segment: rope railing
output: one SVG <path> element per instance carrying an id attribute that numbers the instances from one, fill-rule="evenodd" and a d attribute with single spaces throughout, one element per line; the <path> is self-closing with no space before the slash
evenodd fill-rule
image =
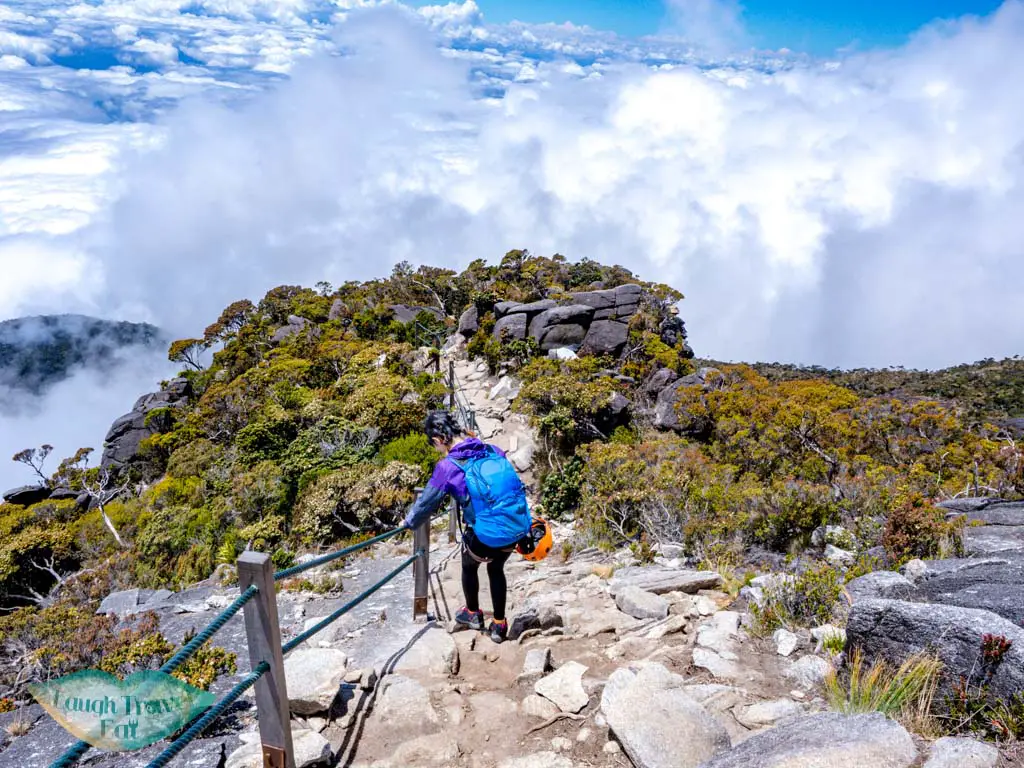
<path id="1" fill-rule="evenodd" d="M 413 530 L 414 553 L 382 578 L 345 604 L 283 645 L 280 639 L 273 583 L 358 552 L 389 539 L 406 529 L 401 527 L 356 544 L 271 574 L 269 556 L 261 553 L 250 553 L 250 577 L 252 573 L 252 561 L 257 560 L 265 569 L 265 590 L 261 591 L 257 583 L 250 583 L 233 602 L 212 620 L 159 669 L 169 675 L 186 661 L 208 640 L 242 609 L 246 608 L 246 630 L 253 670 L 198 718 L 176 739 L 148 764 L 146 768 L 162 768 L 178 755 L 246 691 L 268 675 L 276 672 L 283 687 L 283 669 L 279 662 L 287 654 L 345 615 L 411 566 L 416 565 L 413 619 L 426 614 L 430 520 Z M 282 722 L 288 730 L 287 747 L 268 746 L 264 743 L 265 759 L 268 749 L 279 755 L 292 751 L 286 699 L 284 713 L 266 710 L 263 698 L 257 688 L 257 721 L 264 717 Z M 77 763 L 90 748 L 89 742 L 79 741 L 52 763 L 49 768 L 69 768 Z M 258 596 L 264 610 L 249 610 L 246 606 Z M 278 651 L 266 647 L 266 637 L 274 638 Z M 275 625 L 271 628 L 266 626 L 267 615 L 272 615 Z M 276 671 L 273 656 L 278 660 Z M 240 569 L 244 557 L 238 561 Z M 254 627 L 261 631 L 254 635 Z"/>
<path id="2" fill-rule="evenodd" d="M 375 544 L 388 540 L 401 532 L 404 528 L 398 528 L 338 551 L 327 554 L 301 564 L 274 573 L 274 580 L 279 581 L 363 550 Z"/>
<path id="3" fill-rule="evenodd" d="M 170 674 L 185 662 L 251 600 L 257 595 L 258 589 L 254 586 L 250 586 L 245 590 L 227 607 L 219 614 L 201 631 L 180 649 L 158 670 L 163 673 Z M 90 749 L 90 743 L 83 741 L 78 741 L 55 761 L 49 768 L 69 768 L 76 763 Z"/>
<path id="4" fill-rule="evenodd" d="M 349 602 L 342 606 L 319 622 L 286 643 L 281 647 L 285 655 L 321 631 L 365 600 L 397 576 L 422 556 L 424 552 L 417 552 L 383 578 Z"/>
<path id="5" fill-rule="evenodd" d="M 193 741 L 247 690 L 251 687 L 270 670 L 270 665 L 266 661 L 259 663 L 256 668 L 211 707 L 180 736 L 147 765 L 147 768 L 163 768 Z"/>
<path id="6" fill-rule="evenodd" d="M 256 689 L 257 719 L 260 723 L 265 765 L 276 765 L 279 757 L 286 764 L 293 760 L 287 699 L 270 692 L 267 677 L 272 677 L 280 693 L 284 692 L 283 656 L 311 638 L 360 604 L 408 568 L 415 565 L 413 617 L 426 616 L 429 580 L 430 519 L 413 530 L 414 554 L 373 585 L 311 627 L 285 643 L 281 643 L 273 583 L 280 581 L 356 553 L 392 538 L 407 529 L 400 527 L 345 548 L 273 573 L 269 556 L 261 553 L 246 553 L 238 560 L 240 576 L 245 561 L 248 582 L 238 597 L 170 658 L 158 671 L 172 674 L 244 607 L 246 611 L 246 628 L 252 671 L 199 717 L 176 739 L 148 764 L 147 768 L 163 768 L 192 742 L 248 689 L 261 683 L 266 690 Z M 463 428 L 478 430 L 474 411 L 464 402 L 454 366 L 450 364 L 447 379 L 451 407 L 462 421 Z M 78 741 L 51 764 L 49 768 L 69 768 L 77 763 L 91 747 L 88 742 Z M 449 541 L 454 542 L 459 510 L 454 502 L 449 511 Z M 275 733 L 283 745 L 268 744 L 265 733 Z M 251 602 L 259 597 L 259 606 Z"/>

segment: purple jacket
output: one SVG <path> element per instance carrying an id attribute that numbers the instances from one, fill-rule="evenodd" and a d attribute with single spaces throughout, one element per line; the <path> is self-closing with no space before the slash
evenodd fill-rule
<path id="1" fill-rule="evenodd" d="M 413 505 L 404 521 L 407 527 L 414 528 L 430 517 L 440 506 L 448 495 L 454 497 L 462 507 L 462 514 L 467 526 L 473 527 L 476 518 L 469 502 L 469 495 L 466 484 L 464 471 L 453 460 L 460 460 L 479 456 L 487 452 L 487 445 L 476 438 L 469 438 L 452 448 L 448 456 L 438 462 L 424 490 Z M 504 457 L 505 453 L 495 446 L 490 446 Z"/>

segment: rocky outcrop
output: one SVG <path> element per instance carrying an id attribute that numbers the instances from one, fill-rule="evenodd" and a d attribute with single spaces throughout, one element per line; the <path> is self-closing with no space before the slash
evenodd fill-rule
<path id="1" fill-rule="evenodd" d="M 1017 553 L 1024 555 L 1024 501 L 1006 501 L 999 499 L 975 498 L 967 498 L 940 502 L 938 506 L 946 510 L 948 517 L 964 516 L 969 524 L 965 531 L 965 547 L 968 553 L 975 556 L 998 555 Z"/>
<path id="2" fill-rule="evenodd" d="M 657 595 L 672 592 L 695 593 L 703 589 L 714 589 L 722 585 L 722 578 L 719 573 L 712 571 L 698 571 L 658 566 L 628 566 L 617 570 L 609 585 L 612 596 L 616 596 L 620 590 L 630 587 L 635 587 Z"/>
<path id="3" fill-rule="evenodd" d="M 30 506 L 45 500 L 51 497 L 51 489 L 44 485 L 36 485 L 32 486 L 22 486 L 9 490 L 3 494 L 3 501 L 7 503 L 25 506 Z"/>
<path id="4" fill-rule="evenodd" d="M 724 727 L 685 691 L 686 679 L 670 672 L 661 664 L 646 664 L 636 671 L 621 667 L 611 675 L 602 693 L 601 710 L 611 730 L 634 765 L 640 768 L 694 768 L 730 747 L 730 738 Z"/>
<path id="5" fill-rule="evenodd" d="M 271 343 L 276 345 L 282 343 L 289 338 L 305 331 L 312 337 L 319 337 L 320 331 L 318 327 L 305 318 L 294 315 L 288 315 L 286 324 L 276 329 L 271 337 Z"/>
<path id="6" fill-rule="evenodd" d="M 949 672 L 944 685 L 948 690 L 949 680 L 982 668 L 982 641 L 986 634 L 1004 636 L 1012 644 L 999 663 L 992 666 L 990 689 L 993 694 L 1007 699 L 1024 688 L 1024 629 L 993 612 L 939 604 L 917 603 L 894 600 L 871 599 L 855 602 L 852 607 L 846 631 L 848 648 L 860 648 L 868 659 L 881 658 L 898 665 L 914 654 L 926 650 L 935 652 Z"/>
<path id="7" fill-rule="evenodd" d="M 853 601 L 865 599 L 879 598 L 888 599 L 906 599 L 916 592 L 916 586 L 903 575 L 895 572 L 883 571 L 877 571 L 851 580 L 846 586 L 846 592 Z"/>
<path id="8" fill-rule="evenodd" d="M 524 339 L 528 335 L 537 341 L 541 350 L 548 351 L 564 347 L 592 354 L 618 356 L 627 342 L 629 321 L 639 309 L 643 296 L 643 288 L 630 284 L 611 289 L 573 293 L 562 304 L 549 300 L 528 303 L 502 302 L 496 305 L 494 311 L 497 322 L 494 329 L 495 338 L 501 338 L 503 334 L 512 339 Z"/>
<path id="9" fill-rule="evenodd" d="M 923 600 L 956 606 L 990 611 L 1020 626 L 1024 626 L 1024 553 L 1010 553 L 1005 556 L 998 556 L 928 561 L 917 575 L 913 600 Z"/>
<path id="10" fill-rule="evenodd" d="M 1000 758 L 998 749 L 990 745 L 971 739 L 965 738 L 945 737 L 939 739 L 932 745 L 928 760 L 922 768 L 997 768 Z"/>
<path id="11" fill-rule="evenodd" d="M 849 716 L 832 713 L 824 713 L 793 719 L 751 737 L 735 748 L 701 764 L 699 768 L 800 768 L 841 766 L 845 768 L 909 768 L 919 756 L 912 738 L 901 725 L 878 713 Z"/>
<path id="12" fill-rule="evenodd" d="M 528 323 L 528 316 L 523 313 L 515 313 L 517 314 L 507 315 L 497 320 L 493 332 L 495 338 L 500 340 L 519 341 L 525 340 L 527 335 Z"/>
<path id="13" fill-rule="evenodd" d="M 137 400 L 132 410 L 114 421 L 104 439 L 104 449 L 101 461 L 101 467 L 117 469 L 133 462 L 138 456 L 141 442 L 165 428 L 164 420 L 151 413 L 160 409 L 181 407 L 192 393 L 190 382 L 182 377 L 169 382 L 167 387 L 157 392 L 144 395 Z"/>
<path id="14" fill-rule="evenodd" d="M 462 313 L 459 319 L 457 332 L 467 338 L 469 338 L 476 334 L 479 329 L 479 313 L 476 306 L 471 306 Z"/>
<path id="15" fill-rule="evenodd" d="M 441 311 L 434 307 L 418 306 L 410 307 L 401 304 L 389 305 L 395 320 L 403 324 L 408 324 L 414 322 L 418 314 L 425 312 L 430 314 L 435 318 L 443 321 L 446 317 Z"/>
<path id="16" fill-rule="evenodd" d="M 654 426 L 663 429 L 670 429 L 683 434 L 698 436 L 706 433 L 712 426 L 705 415 L 689 413 L 679 406 L 684 390 L 697 387 L 702 392 L 710 391 L 716 388 L 720 373 L 716 368 L 704 367 L 694 373 L 679 379 L 661 391 L 657 398 L 654 414 Z"/>

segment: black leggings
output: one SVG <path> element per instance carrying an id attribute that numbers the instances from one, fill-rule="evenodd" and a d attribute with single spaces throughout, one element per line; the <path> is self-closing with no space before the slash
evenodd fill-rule
<path id="1" fill-rule="evenodd" d="M 501 621 L 505 619 L 507 592 L 507 581 L 503 570 L 506 562 L 514 550 L 514 545 L 506 549 L 494 549 L 480 542 L 475 536 L 471 528 L 467 528 L 464 533 L 462 552 L 462 583 L 467 609 L 474 612 L 479 611 L 479 569 L 482 560 L 486 565 L 495 620 Z"/>

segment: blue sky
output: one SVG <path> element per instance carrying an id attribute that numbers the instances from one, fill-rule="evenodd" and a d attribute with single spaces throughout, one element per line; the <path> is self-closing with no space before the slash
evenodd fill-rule
<path id="1" fill-rule="evenodd" d="M 775 49 L 784 47 L 820 55 L 826 55 L 852 44 L 861 49 L 902 44 L 909 34 L 936 18 L 954 18 L 969 14 L 987 15 L 1000 6 L 999 0 L 894 0 L 890 2 L 875 0 L 746 0 L 740 3 L 743 10 L 742 18 L 755 45 Z M 665 3 L 660 0 L 476 0 L 488 22 L 504 23 L 514 20 L 536 23 L 569 21 L 629 36 L 652 34 L 662 28 L 666 18 Z M 425 5 L 438 0 L 425 0 L 417 5 Z"/>

